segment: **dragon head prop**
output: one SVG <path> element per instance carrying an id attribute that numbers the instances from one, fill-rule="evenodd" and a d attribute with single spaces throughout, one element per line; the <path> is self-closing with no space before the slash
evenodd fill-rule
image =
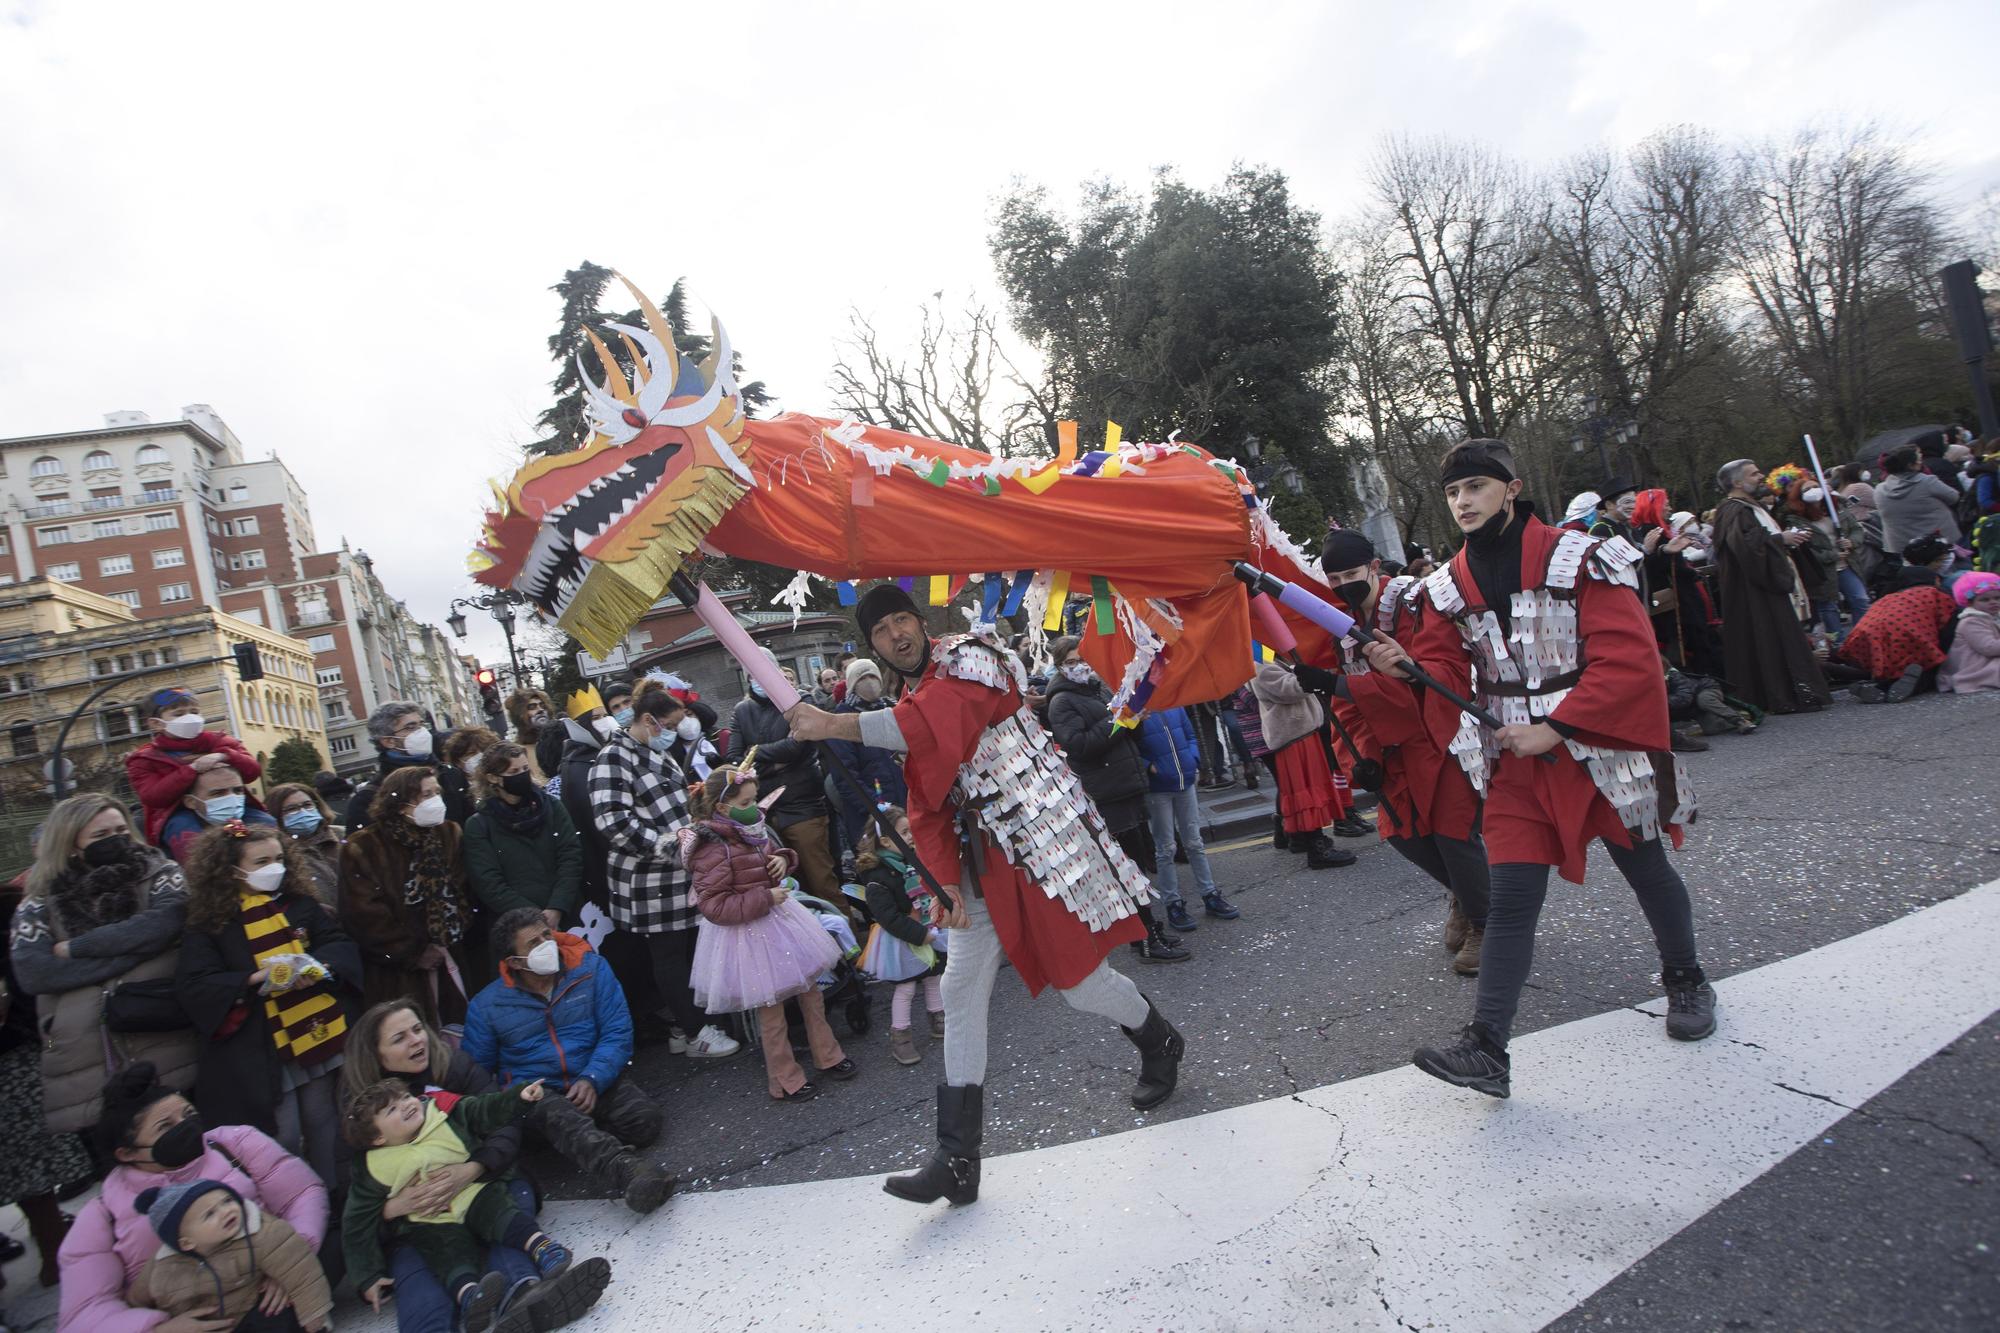
<path id="1" fill-rule="evenodd" d="M 581 449 L 531 460 L 501 487 L 473 559 L 476 580 L 489 586 L 513 591 L 596 653 L 607 652 L 655 601 L 726 511 L 753 483 L 744 456 L 746 420 L 735 379 L 729 335 L 715 322 L 713 354 L 697 365 L 676 352 L 671 326 L 651 300 L 619 274 L 643 313 L 643 327 L 611 323 L 606 331 L 621 340 L 635 369 L 631 381 L 599 333 L 584 330 L 603 374 L 599 383 L 579 358 L 591 438 Z"/>

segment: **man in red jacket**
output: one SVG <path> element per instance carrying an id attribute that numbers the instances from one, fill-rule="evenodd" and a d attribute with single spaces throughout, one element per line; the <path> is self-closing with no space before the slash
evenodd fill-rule
<path id="1" fill-rule="evenodd" d="M 845 740 L 904 754 L 909 820 L 917 853 L 939 881 L 948 901 L 934 905 L 933 922 L 949 929 L 948 964 L 944 975 L 946 1083 L 938 1087 L 938 1150 L 920 1171 L 886 1181 L 886 1191 L 911 1201 L 967 1203 L 977 1198 L 989 1001 L 1004 954 L 1033 995 L 1051 986 L 1075 1009 L 1112 1018 L 1141 1053 L 1141 1073 L 1131 1098 L 1134 1109 L 1151 1110 L 1172 1095 L 1184 1046 L 1180 1033 L 1107 959 L 1117 946 L 1145 936 L 1138 911 L 1153 895 L 1145 873 L 1126 856 L 1027 702 L 1026 672 L 1018 657 L 990 638 L 964 634 L 933 642 L 911 597 L 893 582 L 870 587 L 856 605 L 860 634 L 903 681 L 902 697 L 893 708 L 835 715 L 802 702 L 787 714 L 793 736 L 803 740 Z"/>
<path id="2" fill-rule="evenodd" d="M 1524 499 L 1509 448 L 1498 440 L 1466 440 L 1444 458 L 1440 484 L 1467 543 L 1449 564 L 1423 581 L 1424 613 L 1408 648 L 1384 642 L 1366 650 L 1375 671 L 1396 673 L 1410 657 L 1446 682 L 1473 679 L 1478 702 L 1506 725 L 1488 736 L 1467 716 L 1449 747 L 1484 798 L 1484 835 L 1490 863 L 1490 902 L 1474 1018 L 1452 1047 L 1418 1049 L 1413 1061 L 1428 1074 L 1499 1098 L 1510 1094 L 1508 1037 L 1532 959 L 1533 938 L 1552 867 L 1581 884 L 1589 844 L 1600 839 L 1639 900 L 1657 942 L 1668 999 L 1667 1034 L 1679 1040 L 1699 1040 L 1714 1032 L 1715 994 L 1698 962 L 1689 895 L 1662 842 L 1663 833 L 1678 846 L 1695 804 L 1683 767 L 1670 748 L 1664 680 L 1647 615 L 1637 596 L 1639 551 L 1621 538 L 1598 539 L 1545 526 Z"/>
<path id="3" fill-rule="evenodd" d="M 1377 819 L 1378 836 L 1449 891 L 1450 908 L 1445 931 L 1445 946 L 1454 952 L 1453 969 L 1463 975 L 1478 974 L 1488 909 L 1488 866 L 1479 832 L 1480 798 L 1450 748 L 1460 729 L 1460 710 L 1435 694 L 1417 691 L 1404 679 L 1373 671 L 1355 640 L 1343 639 L 1335 646 L 1341 660 L 1338 677 L 1302 668 L 1301 678 L 1309 687 L 1329 693 L 1348 770 L 1362 780 L 1373 776 L 1380 798 Z M 1373 546 L 1356 530 L 1330 532 L 1320 561 L 1329 585 L 1357 622 L 1398 641 L 1414 638 L 1423 611 L 1420 579 L 1383 577 Z"/>
<path id="4" fill-rule="evenodd" d="M 153 739 L 124 756 L 127 776 L 143 807 L 146 838 L 159 845 L 165 821 L 180 807 L 201 774 L 225 765 L 234 769 L 246 785 L 261 778 L 261 766 L 237 739 L 224 732 L 207 730 L 196 697 L 183 687 L 166 687 L 148 696 L 143 706 L 144 723 Z M 247 801 L 251 808 L 262 808 L 253 796 Z"/>

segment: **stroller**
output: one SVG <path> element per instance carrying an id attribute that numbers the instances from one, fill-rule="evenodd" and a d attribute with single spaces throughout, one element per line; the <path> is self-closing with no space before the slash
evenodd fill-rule
<path id="1" fill-rule="evenodd" d="M 852 927 L 839 909 L 820 898 L 801 893 L 795 899 L 814 913 L 840 947 L 842 957 L 818 980 L 827 1010 L 831 1015 L 839 1007 L 851 1035 L 864 1037 L 872 1027 L 870 1000 L 866 987 L 867 980 L 854 964 L 861 952 Z M 844 894 L 859 900 L 859 891 L 852 886 L 844 886 Z"/>

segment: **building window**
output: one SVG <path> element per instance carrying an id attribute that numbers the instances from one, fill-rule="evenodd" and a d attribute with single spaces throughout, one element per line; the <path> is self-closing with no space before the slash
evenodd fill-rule
<path id="1" fill-rule="evenodd" d="M 107 594 L 113 599 L 122 602 L 136 611 L 142 604 L 140 592 L 133 590 L 126 590 Z"/>
<path id="2" fill-rule="evenodd" d="M 186 583 L 176 583 L 162 586 L 159 590 L 159 600 L 164 604 L 193 600 L 190 585 Z"/>
<path id="3" fill-rule="evenodd" d="M 257 516 L 244 516 L 236 519 L 236 531 L 239 536 L 259 535 L 259 522 Z"/>
<path id="4" fill-rule="evenodd" d="M 178 547 L 171 549 L 157 549 L 152 552 L 152 568 L 159 569 L 181 567 L 186 564 L 186 552 Z"/>
<path id="5" fill-rule="evenodd" d="M 48 578 L 59 581 L 70 582 L 80 581 L 81 575 L 81 567 L 79 562 L 63 562 L 47 565 L 45 572 Z"/>
<path id="6" fill-rule="evenodd" d="M 330 634 L 321 634 L 310 637 L 307 642 L 312 651 L 316 653 L 326 652 L 334 650 L 336 643 L 335 637 Z"/>
<path id="7" fill-rule="evenodd" d="M 178 659 L 178 649 L 172 646 L 168 646 L 161 649 L 159 655 L 160 664 L 167 665 L 174 664 Z"/>
<path id="8" fill-rule="evenodd" d="M 122 519 L 95 520 L 92 525 L 93 536 L 97 538 L 116 538 L 124 535 L 124 525 Z"/>
<path id="9" fill-rule="evenodd" d="M 136 457 L 136 464 L 140 467 L 166 465 L 170 462 L 166 449 L 155 444 L 148 444 L 141 448 Z"/>
<path id="10" fill-rule="evenodd" d="M 98 566 L 100 577 L 133 573 L 133 558 L 129 555 L 99 558 Z"/>
<path id="11" fill-rule="evenodd" d="M 246 484 L 238 482 L 231 485 L 229 489 L 229 502 L 236 503 L 247 501 L 248 497 L 248 488 Z"/>
<path id="12" fill-rule="evenodd" d="M 147 515 L 145 521 L 146 530 L 152 531 L 178 530 L 178 514 L 171 510 L 152 513 Z"/>
<path id="13" fill-rule="evenodd" d="M 332 738 L 329 743 L 330 756 L 339 757 L 354 754 L 358 747 L 357 737 L 345 735 Z"/>
<path id="14" fill-rule="evenodd" d="M 264 613 L 262 608 L 254 607 L 231 613 L 238 618 L 253 624 L 264 625 Z"/>
<path id="15" fill-rule="evenodd" d="M 206 515 L 205 519 L 207 530 L 213 535 L 220 535 L 220 525 L 218 520 L 212 515 Z"/>
<path id="16" fill-rule="evenodd" d="M 88 454 L 84 460 L 83 467 L 86 472 L 107 470 L 114 469 L 116 465 L 115 460 L 109 452 L 101 450 L 95 450 Z"/>
<path id="17" fill-rule="evenodd" d="M 327 721 L 331 723 L 337 723 L 346 721 L 350 718 L 347 701 L 338 699 L 325 701 L 323 705 Z"/>
<path id="18" fill-rule="evenodd" d="M 156 486 L 143 490 L 139 502 L 145 504 L 173 503 L 176 499 L 178 494 L 173 488 Z"/>
<path id="19" fill-rule="evenodd" d="M 111 739 L 129 736 L 135 734 L 135 730 L 130 712 L 126 707 L 113 705 L 104 708 L 101 713 L 103 732 L 106 739 Z"/>
<path id="20" fill-rule="evenodd" d="M 96 676 L 108 676 L 114 673 L 114 667 L 110 658 L 98 658 L 91 661 L 91 675 Z"/>
<path id="21" fill-rule="evenodd" d="M 4 530 L 0 530 L 0 555 L 8 554 L 10 549 L 8 535 Z"/>
<path id="22" fill-rule="evenodd" d="M 31 477 L 38 478 L 66 475 L 59 459 L 46 455 L 36 459 L 31 466 Z"/>
<path id="23" fill-rule="evenodd" d="M 43 528 L 35 530 L 37 545 L 44 547 L 71 543 L 71 531 L 68 526 L 61 527 Z"/>
<path id="24" fill-rule="evenodd" d="M 266 569 L 266 561 L 265 552 L 261 549 L 254 549 L 242 553 L 242 568 L 246 570 Z"/>
<path id="25" fill-rule="evenodd" d="M 344 670 L 340 665 L 318 669 L 317 674 L 317 683 L 321 686 L 329 686 L 344 684 Z"/>
<path id="26" fill-rule="evenodd" d="M 9 728 L 10 743 L 12 755 L 17 758 L 35 755 L 39 752 L 38 742 L 34 725 L 31 721 L 22 720 L 12 723 Z"/>

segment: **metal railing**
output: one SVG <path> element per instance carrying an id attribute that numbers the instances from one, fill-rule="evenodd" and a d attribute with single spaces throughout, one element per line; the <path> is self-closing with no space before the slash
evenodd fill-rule
<path id="1" fill-rule="evenodd" d="M 27 507 L 25 511 L 26 518 L 30 520 L 64 516 L 74 513 L 72 501 L 62 501 Z"/>

